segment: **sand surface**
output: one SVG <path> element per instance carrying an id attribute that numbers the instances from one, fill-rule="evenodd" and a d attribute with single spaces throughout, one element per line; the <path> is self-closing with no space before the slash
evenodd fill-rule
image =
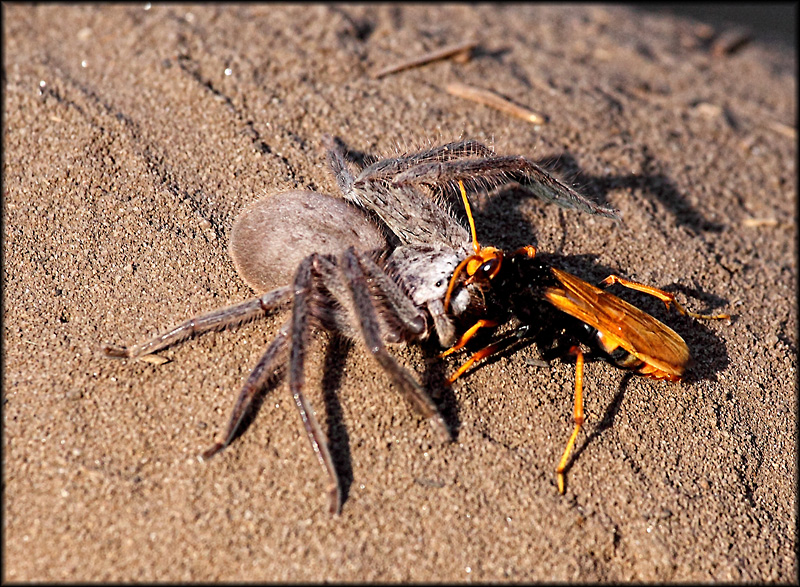
<path id="1" fill-rule="evenodd" d="M 299 6 L 188 7 L 139 3 L 120 6 L 4 5 L 3 334 L 4 581 L 12 581 L 682 581 L 796 581 L 796 376 L 796 56 L 789 50 L 747 42 L 689 21 L 598 6 Z M 661 303 L 636 293 L 625 296 L 681 333 L 696 359 L 689 377 L 681 384 L 652 381 L 596 361 L 586 365 L 586 427 L 578 442 L 565 497 L 556 492 L 554 469 L 571 429 L 574 365 L 558 360 L 541 367 L 535 346 L 499 358 L 465 376 L 438 400 L 458 439 L 442 447 L 364 351 L 314 341 L 307 390 L 326 430 L 347 492 L 341 517 L 326 512 L 325 479 L 310 450 L 285 383 L 270 391 L 248 431 L 222 454 L 202 464 L 196 457 L 222 430 L 244 379 L 281 323 L 270 319 L 198 338 L 163 352 L 166 365 L 104 358 L 102 343 L 131 344 L 189 316 L 251 297 L 227 256 L 228 235 L 237 212 L 261 196 L 295 188 L 337 192 L 320 147 L 323 133 L 339 136 L 356 152 L 380 155 L 468 136 L 547 164 L 590 196 L 619 208 L 624 223 L 563 211 L 508 190 L 474 197 L 481 241 L 511 248 L 532 242 L 560 266 L 594 282 L 613 272 L 662 287 L 699 312 L 731 312 L 731 322 L 700 322 L 665 311 Z M 445 92 L 451 81 L 489 88 L 547 117 L 538 126 Z M 448 59 L 374 80 L 369 73 L 394 62 L 472 38 L 480 43 L 469 62 Z M 429 382 L 458 367 L 459 356 L 436 362 L 430 348 L 394 348 L 398 360 Z"/>

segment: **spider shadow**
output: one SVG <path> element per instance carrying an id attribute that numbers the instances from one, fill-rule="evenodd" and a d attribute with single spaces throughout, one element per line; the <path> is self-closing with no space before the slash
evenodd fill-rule
<path id="1" fill-rule="evenodd" d="M 331 457 L 339 478 L 342 503 L 346 501 L 354 479 L 352 467 L 352 458 L 349 435 L 344 420 L 344 415 L 338 393 L 341 388 L 343 369 L 348 355 L 353 346 L 353 342 L 342 336 L 334 335 L 329 337 L 325 357 L 322 380 L 323 400 L 325 404 L 326 416 L 327 439 Z"/>
<path id="2" fill-rule="evenodd" d="M 341 389 L 343 371 L 348 354 L 358 344 L 342 336 L 333 335 L 329 339 L 326 352 L 322 379 L 323 399 L 325 404 L 328 447 L 340 482 L 342 504 L 347 501 L 354 478 L 352 466 L 352 453 L 350 447 L 350 439 L 345 422 L 343 409 L 338 394 Z M 445 384 L 445 366 L 442 361 L 426 359 L 426 368 L 423 373 L 423 387 L 427 390 L 435 390 L 430 392 L 448 427 L 456 438 L 460 425 L 458 414 L 458 404 L 454 395 L 449 386 Z M 427 347 L 432 345 L 422 345 L 426 357 L 431 357 L 432 353 Z"/>
<path id="3" fill-rule="evenodd" d="M 721 232 L 725 226 L 706 219 L 699 211 L 692 207 L 685 196 L 677 187 L 670 177 L 661 171 L 661 164 L 652 156 L 645 152 L 643 166 L 646 172 L 639 174 L 625 174 L 613 176 L 603 175 L 598 176 L 584 173 L 573 155 L 567 151 L 560 155 L 539 159 L 536 163 L 549 171 L 556 171 L 564 178 L 581 178 L 582 192 L 593 200 L 607 203 L 607 196 L 610 191 L 629 189 L 639 191 L 652 200 L 657 200 L 671 213 L 676 223 L 696 234 L 704 232 Z"/>
<path id="4" fill-rule="evenodd" d="M 422 384 L 437 406 L 448 428 L 456 439 L 460 430 L 461 424 L 459 405 L 457 398 L 451 386 L 447 381 L 448 373 L 448 367 L 446 362 L 438 357 L 442 350 L 437 341 L 430 339 L 421 344 L 425 358 L 426 367 L 422 379 Z"/>
<path id="5" fill-rule="evenodd" d="M 332 460 L 339 479 L 343 504 L 346 500 L 353 482 L 352 459 L 349 443 L 349 435 L 345 426 L 342 407 L 337 394 L 341 386 L 343 367 L 353 343 L 343 337 L 334 335 L 329 338 L 325 354 L 323 373 L 321 382 L 326 415 L 327 441 Z M 256 394 L 229 444 L 232 444 L 247 431 L 256 419 L 266 399 L 284 380 L 288 367 L 283 363 L 268 381 Z"/>

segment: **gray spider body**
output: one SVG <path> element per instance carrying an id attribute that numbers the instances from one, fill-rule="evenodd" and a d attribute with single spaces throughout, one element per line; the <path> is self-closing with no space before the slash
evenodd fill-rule
<path id="1" fill-rule="evenodd" d="M 306 191 L 293 191 L 262 199 L 245 209 L 234 223 L 229 250 L 241 278 L 259 293 L 258 297 L 190 319 L 140 344 L 127 347 L 105 346 L 106 355 L 132 358 L 154 353 L 193 335 L 240 324 L 291 305 L 291 313 L 250 374 L 235 405 L 223 439 L 203 454 L 204 459 L 213 456 L 237 438 L 255 401 L 281 365 L 288 362 L 289 386 L 313 449 L 328 476 L 331 512 L 341 510 L 341 486 L 323 433 L 303 393 L 305 355 L 312 325 L 362 342 L 413 408 L 429 421 L 436 436 L 443 441 L 453 440 L 449 429 L 427 391 L 388 352 L 384 343 L 421 341 L 434 333 L 442 347 L 451 347 L 472 314 L 480 314 L 485 295 L 474 285 L 457 282 L 446 305 L 445 297 L 456 267 L 474 251 L 469 232 L 427 188 L 450 188 L 457 180 L 496 182 L 516 179 L 542 200 L 616 219 L 616 212 L 589 201 L 522 156 L 499 156 L 478 142 L 465 140 L 400 157 L 380 160 L 352 175 L 342 145 L 326 136 L 328 159 L 344 199 Z"/>
<path id="2" fill-rule="evenodd" d="M 301 261 L 315 253 L 327 256 L 334 264 L 350 246 L 374 260 L 397 284 L 421 312 L 428 312 L 442 347 L 449 347 L 455 341 L 455 327 L 444 312 L 442 301 L 454 269 L 470 250 L 469 234 L 459 224 L 453 225 L 467 241 L 457 250 L 442 242 L 425 243 L 413 238 L 406 230 L 402 235 L 408 243 L 389 248 L 386 233 L 392 231 L 387 227 L 381 228 L 369 217 L 366 211 L 343 199 L 310 191 L 295 190 L 262 198 L 244 209 L 235 220 L 231 234 L 229 253 L 239 274 L 245 282 L 258 292 L 268 292 L 291 282 Z M 324 303 L 315 316 L 322 321 L 325 328 L 357 339 L 357 333 L 353 331 L 350 312 L 327 312 Z M 460 289 L 454 297 L 452 315 L 458 316 L 466 310 L 469 304 L 468 290 Z M 384 342 L 401 342 L 400 334 L 382 328 Z M 430 332 L 427 327 L 413 337 L 422 341 Z M 347 295 L 337 303 L 348 306 Z M 392 233 L 398 241 L 402 236 Z M 282 230 L 274 229 L 278 223 Z"/>
<path id="3" fill-rule="evenodd" d="M 231 231 L 228 251 L 239 274 L 245 282 L 257 292 L 265 292 L 291 283 L 301 261 L 314 252 L 339 256 L 351 245 L 363 252 L 381 251 L 387 248 L 386 237 L 377 225 L 368 218 L 364 211 L 340 198 L 309 191 L 295 190 L 265 197 L 248 206 L 237 216 Z"/>

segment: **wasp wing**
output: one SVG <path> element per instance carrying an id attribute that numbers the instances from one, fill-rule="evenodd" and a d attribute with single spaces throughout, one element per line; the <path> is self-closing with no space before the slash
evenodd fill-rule
<path id="1" fill-rule="evenodd" d="M 689 350 L 685 342 L 675 331 L 646 313 L 621 299 L 570 274 L 555 268 L 551 268 L 552 274 L 563 287 L 547 287 L 544 291 L 544 298 L 560 310 L 580 320 L 598 330 L 611 347 L 619 346 L 671 379 L 680 379 L 689 361 Z"/>

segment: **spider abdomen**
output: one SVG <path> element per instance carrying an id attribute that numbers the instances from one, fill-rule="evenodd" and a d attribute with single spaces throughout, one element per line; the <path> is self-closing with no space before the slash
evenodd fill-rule
<path id="1" fill-rule="evenodd" d="M 362 210 L 340 198 L 309 191 L 294 190 L 258 199 L 243 210 L 235 220 L 230 237 L 229 253 L 239 274 L 245 282 L 258 292 L 265 292 L 280 286 L 291 284 L 296 270 L 301 261 L 313 253 L 338 256 L 351 246 L 362 252 L 385 249 L 386 240 L 381 230 Z"/>

